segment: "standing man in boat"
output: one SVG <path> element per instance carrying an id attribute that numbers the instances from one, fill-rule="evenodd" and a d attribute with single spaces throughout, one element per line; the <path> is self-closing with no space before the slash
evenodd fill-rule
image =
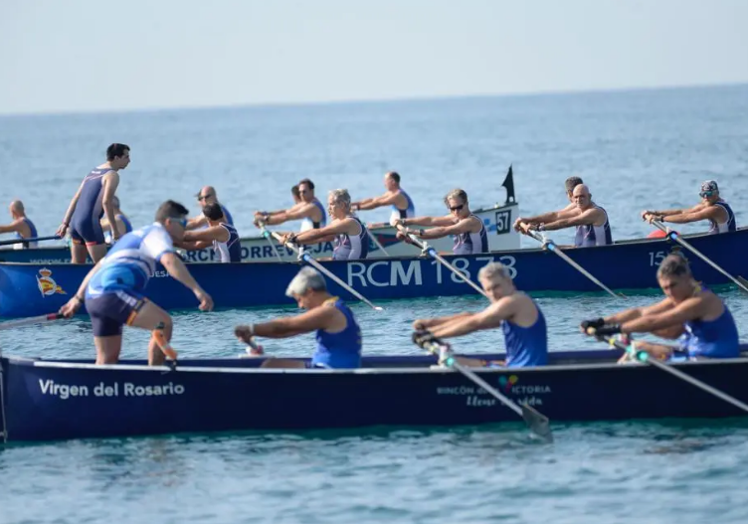
<path id="1" fill-rule="evenodd" d="M 169 314 L 143 295 L 148 282 L 154 275 L 157 262 L 161 264 L 171 276 L 193 291 L 199 303 L 199 310 L 208 311 L 213 307 L 212 298 L 199 286 L 174 250 L 173 242 L 182 240 L 187 222 L 187 208 L 169 199 L 160 206 L 155 217 L 155 223 L 127 234 L 115 243 L 107 255 L 92 268 L 71 300 L 59 310 L 66 317 L 72 317 L 84 302 L 91 319 L 97 356 L 96 364 L 114 364 L 118 362 L 122 344 L 122 326 L 127 325 L 152 331 L 163 324 L 162 334 L 167 342 L 171 339 L 173 324 Z M 148 361 L 150 365 L 160 365 L 165 361 L 159 341 L 160 333 L 154 332 L 148 350 Z"/>
<path id="2" fill-rule="evenodd" d="M 384 184 L 387 191 L 382 195 L 378 197 L 367 198 L 351 204 L 353 211 L 366 210 L 370 210 L 389 205 L 392 207 L 390 222 L 400 219 L 411 218 L 415 217 L 415 209 L 413 201 L 410 197 L 400 186 L 401 176 L 396 172 L 387 172 L 384 176 Z"/>
<path id="3" fill-rule="evenodd" d="M 407 235 L 412 234 L 424 240 L 435 239 L 453 235 L 454 239 L 453 253 L 460 255 L 483 253 L 487 253 L 489 249 L 487 232 L 482 220 L 470 211 L 467 193 L 461 189 L 454 189 L 444 197 L 444 202 L 449 211 L 448 216 L 436 217 L 422 217 L 398 219 L 393 222 L 394 227 L 402 226 L 406 229 L 397 233 L 398 239 L 411 243 Z M 410 226 L 435 226 L 427 230 L 410 228 Z"/>
<path id="4" fill-rule="evenodd" d="M 572 197 L 577 208 L 576 214 L 568 218 L 560 218 L 549 223 L 531 224 L 520 224 L 522 231 L 532 230 L 543 231 L 552 231 L 572 227 L 576 228 L 574 247 L 587 247 L 609 245 L 613 243 L 607 212 L 592 201 L 592 196 L 587 186 L 579 183 L 573 190 Z"/>
<path id="5" fill-rule="evenodd" d="M 289 234 L 284 236 L 284 243 L 290 242 L 300 245 L 315 244 L 321 242 L 334 241 L 333 260 L 354 260 L 367 258 L 369 246 L 369 233 L 362 221 L 352 213 L 350 195 L 346 189 L 337 189 L 330 192 L 328 198 L 328 211 L 333 219 L 330 225 L 317 229 L 310 229 L 298 234 Z"/>
<path id="6" fill-rule="evenodd" d="M 706 220 L 710 222 L 709 234 L 716 234 L 736 231 L 737 227 L 734 213 L 729 204 L 720 197 L 719 189 L 716 181 L 709 180 L 702 183 L 699 195 L 702 199 L 700 203 L 691 208 L 656 211 L 647 210 L 642 212 L 642 218 L 650 222 L 656 220 L 669 223 L 682 224 Z"/>
<path id="7" fill-rule="evenodd" d="M 118 231 L 120 231 L 123 235 L 132 231 L 133 229 L 129 218 L 121 211 L 119 198 L 115 195 L 112 200 L 112 205 L 114 206 L 115 214 L 115 219 Z M 113 243 L 112 238 L 111 227 L 106 217 L 103 217 L 101 221 L 101 225 L 105 233 L 105 241 L 109 244 Z"/>
<path id="8" fill-rule="evenodd" d="M 130 147 L 124 144 L 114 143 L 107 148 L 107 161 L 94 169 L 86 176 L 71 201 L 62 223 L 55 234 L 62 238 L 69 229 L 71 238 L 71 263 L 85 264 L 87 253 L 95 264 L 103 258 L 107 250 L 103 231 L 100 221 L 104 215 L 111 225 L 116 223 L 113 201 L 119 181 L 119 170 L 125 169 L 130 164 Z M 125 233 L 116 227 L 111 231 L 114 243 Z"/>
<path id="9" fill-rule="evenodd" d="M 221 207 L 223 214 L 223 222 L 233 225 L 233 217 L 226 207 L 218 201 L 217 193 L 214 187 L 210 186 L 205 186 L 196 194 L 198 204 L 202 209 L 205 205 L 217 203 Z M 187 230 L 191 230 L 195 229 L 208 227 L 208 218 L 203 214 L 189 220 L 187 226 Z"/>
<path id="10" fill-rule="evenodd" d="M 543 223 L 549 223 L 564 218 L 570 218 L 579 214 L 579 209 L 574 202 L 573 197 L 573 191 L 576 186 L 583 184 L 583 180 L 579 177 L 573 176 L 566 179 L 565 184 L 566 194 L 570 204 L 558 211 L 554 211 L 531 217 L 520 217 L 516 219 L 513 226 L 516 231 L 522 232 L 520 224 L 535 225 Z"/>
<path id="11" fill-rule="evenodd" d="M 429 340 L 461 336 L 482 330 L 502 328 L 506 349 L 506 362 L 498 364 L 507 367 L 522 367 L 546 365 L 548 353 L 546 321 L 542 312 L 534 300 L 524 293 L 517 290 L 505 266 L 497 262 L 492 262 L 480 269 L 478 277 L 482 287 L 491 300 L 491 304 L 481 312 L 473 313 L 466 312 L 446 317 L 416 320 L 413 325 L 418 340 Z M 472 366 L 493 366 L 497 364 L 471 358 L 455 357 L 461 364 Z"/>
<path id="12" fill-rule="evenodd" d="M 327 290 L 324 277 L 312 267 L 305 266 L 301 269 L 288 286 L 286 295 L 296 300 L 299 307 L 307 311 L 297 316 L 287 317 L 258 324 L 241 325 L 236 327 L 234 333 L 239 340 L 251 345 L 255 336 L 270 338 L 286 338 L 315 331 L 317 347 L 308 366 L 299 360 L 270 358 L 263 363 L 262 367 L 298 368 L 360 368 L 362 345 L 362 337 L 361 330 L 352 312 L 340 298 L 331 295 Z"/>
<path id="13" fill-rule="evenodd" d="M 324 207 L 319 200 L 315 197 L 314 188 L 314 184 L 310 179 L 305 179 L 299 182 L 299 193 L 303 203 L 293 206 L 285 211 L 275 212 L 271 214 L 259 212 L 255 212 L 255 224 L 274 225 L 281 224 L 293 220 L 302 220 L 300 232 L 304 232 L 313 229 L 317 229 L 325 227 L 327 218 Z"/>
<path id="14" fill-rule="evenodd" d="M 181 242 L 174 242 L 179 247 L 189 250 L 198 250 L 212 247 L 218 255 L 220 263 L 241 262 L 241 246 L 238 232 L 233 225 L 226 223 L 221 204 L 214 202 L 203 207 L 202 214 L 208 219 L 208 227 L 186 232 Z"/>
<path id="15" fill-rule="evenodd" d="M 15 200 L 9 204 L 9 211 L 13 221 L 9 224 L 4 226 L 0 226 L 0 234 L 5 233 L 15 233 L 15 237 L 19 240 L 38 237 L 37 229 L 33 223 L 26 215 L 23 203 L 19 200 Z M 16 249 L 34 248 L 38 247 L 38 242 L 20 242 L 14 245 Z"/>
<path id="16" fill-rule="evenodd" d="M 679 344 L 675 346 L 639 341 L 635 341 L 636 348 L 658 358 L 685 357 L 690 359 L 707 358 L 737 358 L 739 354 L 739 339 L 737 327 L 730 311 L 725 303 L 715 294 L 701 285 L 693 277 L 687 260 L 682 254 L 671 254 L 664 259 L 657 270 L 657 278 L 666 298 L 653 306 L 632 308 L 610 316 L 581 322 L 581 330 L 588 335 L 608 335 L 638 333 L 650 333 L 665 339 L 678 339 Z"/>

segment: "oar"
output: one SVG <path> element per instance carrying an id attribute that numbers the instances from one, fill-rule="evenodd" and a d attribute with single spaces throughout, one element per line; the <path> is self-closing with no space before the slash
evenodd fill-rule
<path id="1" fill-rule="evenodd" d="M 549 419 L 532 407 L 523 402 L 519 405 L 490 385 L 471 370 L 457 362 L 449 346 L 435 339 L 429 340 L 420 340 L 415 332 L 412 340 L 418 345 L 430 353 L 439 357 L 440 363 L 457 370 L 474 383 L 482 388 L 517 414 L 521 416 L 533 434 L 548 442 L 552 442 L 553 438 L 549 423 Z"/>
<path id="2" fill-rule="evenodd" d="M 646 351 L 636 350 L 633 342 L 628 346 L 617 340 L 613 337 L 607 337 L 595 334 L 595 328 L 592 327 L 587 329 L 588 334 L 594 335 L 599 340 L 607 343 L 613 347 L 625 351 L 639 361 L 654 366 L 683 380 L 737 407 L 748 413 L 748 405 L 725 393 L 673 367 L 658 361 L 650 356 Z"/>
<path id="3" fill-rule="evenodd" d="M 614 292 L 581 266 L 573 260 L 556 245 L 553 241 L 546 238 L 539 234 L 539 233 L 528 228 L 523 228 L 528 236 L 529 236 L 541 243 L 544 248 L 546 248 L 558 256 L 581 273 L 590 280 L 615 298 L 626 298 L 625 296 Z"/>
<path id="4" fill-rule="evenodd" d="M 0 246 L 31 242 L 37 242 L 49 240 L 56 240 L 62 238 L 56 235 L 51 236 L 37 237 L 28 238 L 8 240 L 4 240 L 0 241 Z"/>
<path id="5" fill-rule="evenodd" d="M 490 298 L 485 291 L 447 261 L 440 255 L 436 251 L 433 247 L 429 246 L 427 242 L 417 237 L 411 233 L 406 233 L 412 242 L 431 257 L 443 265 L 453 273 L 485 297 Z M 406 232 L 405 228 L 402 225 L 398 224 L 397 229 L 402 232 Z"/>
<path id="6" fill-rule="evenodd" d="M 383 308 L 374 304 L 327 269 L 318 262 L 311 256 L 300 249 L 300 247 L 293 243 L 288 243 L 287 245 L 298 254 L 300 258 L 338 284 L 354 296 L 375 310 L 382 312 Z M 262 235 L 271 235 L 283 244 L 283 237 L 276 232 L 268 232 L 266 229 Z"/>
<path id="7" fill-rule="evenodd" d="M 372 230 L 367 228 L 368 230 L 369 236 L 372 240 L 375 245 L 386 255 L 384 256 L 390 256 L 386 249 L 383 246 L 378 240 Z"/>
<path id="8" fill-rule="evenodd" d="M 748 280 L 740 276 L 736 278 L 731 275 L 681 237 L 680 234 L 668 228 L 658 220 L 652 220 L 652 224 L 659 229 L 667 234 L 668 237 L 692 252 L 717 271 L 735 283 L 744 293 L 748 293 Z"/>
<path id="9" fill-rule="evenodd" d="M 49 314 L 24 318 L 0 323 L 0 330 L 10 329 L 49 321 L 52 321 L 64 318 L 63 314 L 57 313 L 51 313 Z"/>
<path id="10" fill-rule="evenodd" d="M 270 245 L 279 261 L 282 262 L 283 260 L 276 246 L 271 239 L 269 235 L 266 235 L 267 231 L 264 222 L 258 220 L 257 224 L 260 229 L 262 235 Z"/>

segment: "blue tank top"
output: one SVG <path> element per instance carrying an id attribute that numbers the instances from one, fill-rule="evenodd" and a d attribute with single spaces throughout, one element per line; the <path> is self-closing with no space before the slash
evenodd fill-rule
<path id="1" fill-rule="evenodd" d="M 482 220 L 475 215 L 471 214 L 471 217 L 477 220 L 481 223 L 481 227 L 479 231 L 475 233 L 462 233 L 454 236 L 453 254 L 462 255 L 484 253 L 489 252 L 488 239 L 487 232 Z"/>
<path id="2" fill-rule="evenodd" d="M 226 207 L 221 204 L 219 204 L 223 212 L 225 220 L 226 220 L 228 224 L 233 226 L 234 224 L 233 218 L 231 214 Z"/>
<path id="3" fill-rule="evenodd" d="M 327 217 L 325 209 L 316 197 L 312 203 L 320 210 L 321 216 L 321 221 L 317 222 L 312 221 L 310 218 L 306 217 L 302 220 L 301 230 L 302 232 L 307 230 L 314 229 L 318 229 L 322 227 L 326 226 L 326 221 Z"/>
<path id="4" fill-rule="evenodd" d="M 729 217 L 726 223 L 719 224 L 714 221 L 710 220 L 711 225 L 708 234 L 715 234 L 727 232 L 733 232 L 737 230 L 735 216 L 730 206 L 723 199 L 714 204 L 724 209 Z"/>
<path id="5" fill-rule="evenodd" d="M 697 320 L 685 322 L 686 335 L 681 339 L 683 348 L 687 351 L 689 357 L 728 358 L 737 358 L 740 352 L 738 331 L 733 317 L 726 304 L 723 303 L 724 311 L 717 319 L 710 321 Z"/>
<path id="6" fill-rule="evenodd" d="M 220 262 L 224 263 L 235 262 L 241 262 L 241 246 L 238 233 L 236 229 L 232 225 L 221 223 L 220 226 L 229 232 L 229 238 L 227 242 L 223 242 L 213 241 L 213 247 L 220 258 Z"/>
<path id="7" fill-rule="evenodd" d="M 37 238 L 38 236 L 37 230 L 35 226 L 31 220 L 24 216 L 23 220 L 29 228 L 30 232 L 30 238 Z M 34 248 L 38 247 L 38 242 L 34 241 L 35 242 L 25 242 L 22 244 L 17 244 L 17 246 L 22 246 L 22 248 Z M 27 238 L 16 232 L 14 238 L 21 239 Z"/>
<path id="8" fill-rule="evenodd" d="M 543 314 L 539 307 L 535 304 L 538 314 L 536 321 L 531 327 L 522 327 L 507 320 L 502 322 L 502 330 L 504 335 L 506 348 L 506 367 L 522 367 L 546 365 L 548 351 L 546 322 Z"/>
<path id="9" fill-rule="evenodd" d="M 102 195 L 103 177 L 113 169 L 109 168 L 95 168 L 83 179 L 83 186 L 71 220 L 71 224 L 87 224 L 99 221 L 103 215 Z"/>
<path id="10" fill-rule="evenodd" d="M 611 230 L 607 213 L 604 209 L 594 204 L 594 208 L 602 210 L 605 214 L 605 220 L 604 224 L 600 226 L 596 226 L 592 224 L 580 225 L 576 226 L 575 243 L 575 247 L 587 247 L 609 245 L 613 243 Z"/>
<path id="11" fill-rule="evenodd" d="M 131 223 L 127 217 L 123 214 L 117 214 L 116 217 L 117 218 L 121 220 L 125 227 L 125 232 L 123 233 L 128 233 L 132 231 L 133 229 Z"/>
<path id="12" fill-rule="evenodd" d="M 410 218 L 415 217 L 415 209 L 414 204 L 412 200 L 409 196 L 404 190 L 400 189 L 400 193 L 405 197 L 407 201 L 407 205 L 406 209 L 400 209 L 394 204 L 391 206 L 392 210 L 391 218 L 400 219 Z"/>
<path id="13" fill-rule="evenodd" d="M 361 360 L 362 340 L 361 330 L 348 306 L 340 298 L 334 297 L 326 302 L 333 302 L 334 307 L 343 313 L 346 318 L 346 328 L 338 333 L 329 333 L 323 330 L 317 330 L 316 335 L 317 348 L 312 358 L 312 365 L 320 365 L 333 368 L 355 368 L 360 367 Z M 330 307 L 326 304 L 321 307 Z"/>
<path id="14" fill-rule="evenodd" d="M 347 260 L 364 259 L 368 257 L 369 243 L 369 236 L 368 231 L 364 224 L 355 216 L 349 216 L 357 222 L 360 228 L 360 233 L 356 235 L 341 234 L 336 237 L 333 255 L 333 260 Z"/>

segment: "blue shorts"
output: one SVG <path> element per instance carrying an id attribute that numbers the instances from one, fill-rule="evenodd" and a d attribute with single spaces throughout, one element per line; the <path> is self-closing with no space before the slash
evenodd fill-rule
<path id="1" fill-rule="evenodd" d="M 92 245 L 105 244 L 105 236 L 99 220 L 92 217 L 84 220 L 78 220 L 70 224 L 69 228 L 72 241 L 77 244 L 84 244 L 88 246 Z"/>
<path id="2" fill-rule="evenodd" d="M 130 325 L 134 320 L 147 299 L 132 291 L 116 290 L 91 297 L 87 296 L 85 300 L 86 309 L 91 318 L 94 337 L 104 337 L 121 335 L 123 325 Z"/>

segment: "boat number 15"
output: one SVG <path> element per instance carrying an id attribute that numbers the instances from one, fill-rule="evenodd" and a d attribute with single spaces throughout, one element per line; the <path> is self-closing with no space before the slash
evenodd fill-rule
<path id="1" fill-rule="evenodd" d="M 658 266 L 661 264 L 662 260 L 669 254 L 665 251 L 658 251 L 656 252 L 649 252 L 649 261 L 651 267 Z"/>

